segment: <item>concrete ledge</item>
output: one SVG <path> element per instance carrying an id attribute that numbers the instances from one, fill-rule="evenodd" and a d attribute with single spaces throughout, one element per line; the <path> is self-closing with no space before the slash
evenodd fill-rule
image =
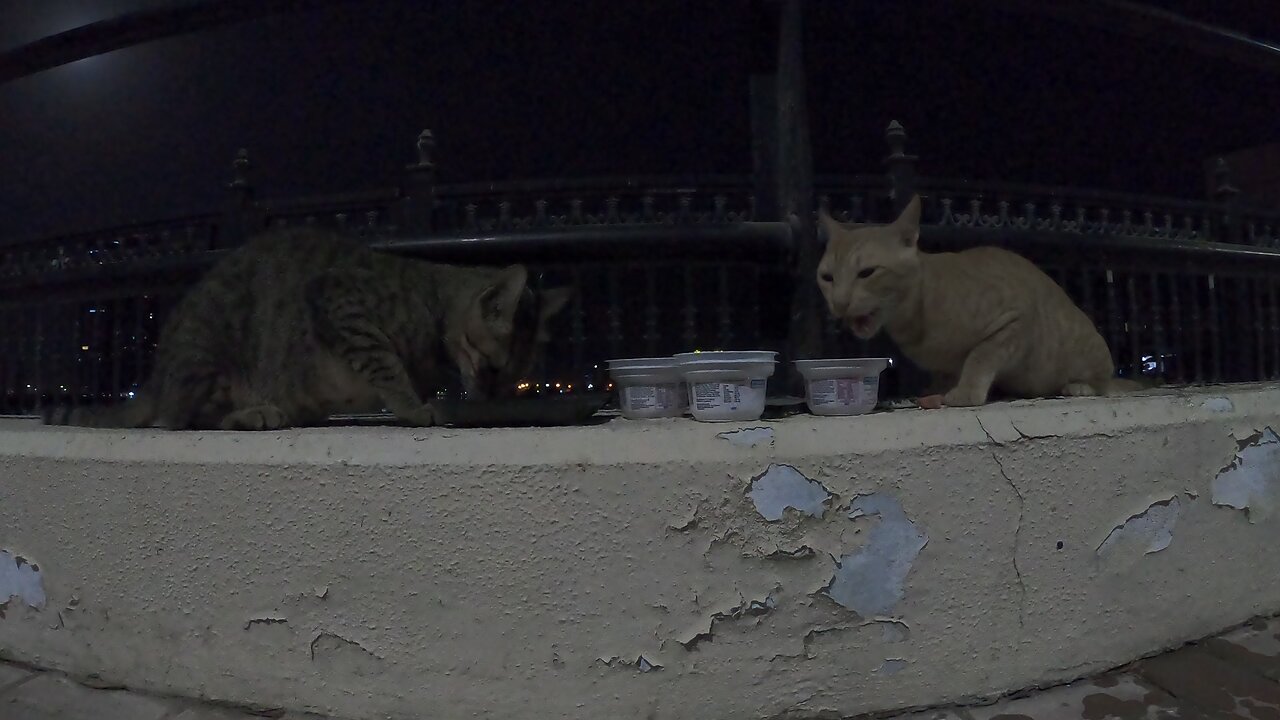
<path id="1" fill-rule="evenodd" d="M 360 718 L 752 718 L 856 713 L 953 702 L 1080 677 L 1280 609 L 1280 575 L 1267 569 L 1280 533 L 1273 513 L 1280 488 L 1280 390 L 1276 386 L 1233 386 L 1115 399 L 1058 400 L 849 418 L 804 417 L 732 427 L 681 421 L 625 422 L 586 428 L 484 431 L 353 428 L 265 433 L 180 433 L 47 428 L 21 421 L 0 422 L 0 594 L 10 598 L 0 618 L 0 654 L 13 659 L 147 690 Z"/>

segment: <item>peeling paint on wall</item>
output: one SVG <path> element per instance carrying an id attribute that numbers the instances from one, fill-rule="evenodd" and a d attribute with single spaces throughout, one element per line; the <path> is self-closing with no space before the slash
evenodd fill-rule
<path id="1" fill-rule="evenodd" d="M 1113 528 L 1095 550 L 1099 556 L 1107 554 L 1120 545 L 1134 544 L 1143 546 L 1143 554 L 1155 553 L 1165 549 L 1172 543 L 1172 532 L 1181 513 L 1181 502 L 1175 494 L 1169 498 L 1151 503 L 1145 510 L 1133 515 Z"/>
<path id="2" fill-rule="evenodd" d="M 876 619 L 867 623 L 881 626 L 881 640 L 886 643 L 893 643 L 904 642 L 910 638 L 910 628 L 906 623 L 899 620 L 894 620 Z"/>
<path id="3" fill-rule="evenodd" d="M 287 618 L 278 616 L 261 616 L 251 618 L 247 620 L 244 626 L 244 630 L 249 630 L 256 625 L 273 625 L 288 624 Z"/>
<path id="4" fill-rule="evenodd" d="M 836 561 L 836 570 L 830 584 L 821 590 L 839 604 L 864 616 L 887 615 L 904 595 L 904 583 L 913 563 L 928 541 L 928 536 L 907 517 L 899 501 L 890 495 L 871 494 L 857 497 L 851 504 L 848 517 L 852 520 L 865 516 L 879 516 L 879 521 L 869 532 L 866 546 Z"/>
<path id="5" fill-rule="evenodd" d="M 644 655 L 640 655 L 633 661 L 624 660 L 619 656 L 614 655 L 607 658 L 603 657 L 597 658 L 597 662 L 609 667 L 615 667 L 619 668 L 628 667 L 633 667 L 643 673 L 662 670 L 664 666 L 658 662 L 648 659 Z"/>
<path id="6" fill-rule="evenodd" d="M 793 508 L 807 515 L 821 518 L 827 508 L 827 504 L 833 496 L 822 484 L 806 477 L 795 468 L 789 465 L 771 464 L 765 472 L 753 479 L 748 493 L 760 514 L 768 521 L 782 520 L 786 508 Z"/>
<path id="7" fill-rule="evenodd" d="M 888 676 L 896 674 L 906 668 L 907 663 L 904 659 L 898 658 L 890 658 L 885 660 L 875 673 Z"/>
<path id="8" fill-rule="evenodd" d="M 738 447 L 753 448 L 763 444 L 773 445 L 775 436 L 773 428 L 768 427 L 755 427 L 717 433 L 717 437 L 725 440 Z"/>
<path id="9" fill-rule="evenodd" d="M 365 648 L 359 643 L 329 632 L 321 632 L 310 642 L 310 655 L 313 662 L 331 667 L 338 671 L 359 676 L 369 676 L 382 672 L 381 659 Z"/>
<path id="10" fill-rule="evenodd" d="M 1202 404 L 1203 408 L 1211 412 L 1220 413 L 1232 412 L 1234 409 L 1234 405 L 1230 399 L 1225 397 L 1213 397 L 1204 400 Z"/>
<path id="11" fill-rule="evenodd" d="M 1214 478 L 1211 485 L 1213 505 L 1245 511 L 1250 523 L 1268 518 L 1275 509 L 1278 485 L 1280 487 L 1280 437 L 1268 426 L 1261 432 L 1239 442 L 1239 449 L 1233 461 Z"/>
<path id="12" fill-rule="evenodd" d="M 701 642 L 713 639 L 716 625 L 722 622 L 738 620 L 744 617 L 756 617 L 767 614 L 777 607 L 777 602 L 774 595 L 770 594 L 761 600 L 749 600 L 743 599 L 741 603 L 727 610 L 715 613 L 710 617 L 706 624 L 706 630 L 696 632 L 683 640 L 679 640 L 680 644 L 687 650 L 694 650 Z"/>
<path id="13" fill-rule="evenodd" d="M 32 608 L 41 609 L 46 603 L 42 574 L 38 566 L 7 550 L 0 550 L 0 618 L 4 618 L 4 607 L 11 599 L 16 597 Z"/>

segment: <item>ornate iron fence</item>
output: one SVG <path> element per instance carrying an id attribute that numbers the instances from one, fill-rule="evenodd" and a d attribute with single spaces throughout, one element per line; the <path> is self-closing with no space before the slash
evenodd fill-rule
<path id="1" fill-rule="evenodd" d="M 424 132 L 402 187 L 379 192 L 291 201 L 256 201 L 247 155 L 237 156 L 226 212 L 40 240 L 0 243 L 0 413 L 26 413 L 47 402 L 109 402 L 128 397 L 146 376 L 161 322 L 175 299 L 213 262 L 252 233 L 273 226 L 311 223 L 344 229 L 387 251 L 450 262 L 527 262 L 543 286 L 570 284 L 579 289 L 576 300 L 558 322 L 552 356 L 534 382 L 594 384 L 602 379 L 598 369 L 608 357 L 661 354 L 696 348 L 786 348 L 790 320 L 789 305 L 797 280 L 792 263 L 800 237 L 796 223 L 760 220 L 751 176 L 679 178 L 612 178 L 495 184 L 436 185 L 430 155 L 432 137 Z M 889 127 L 890 163 L 886 175 L 815 178 L 814 204 L 847 221 L 885 221 L 910 191 L 924 198 L 923 247 L 938 251 L 995 243 L 1023 253 L 1047 270 L 1097 323 L 1108 340 L 1122 374 L 1157 373 L 1174 382 L 1243 381 L 1280 378 L 1280 213 L 1247 208 L 1236 197 L 1223 166 L 1216 200 L 1199 202 L 1093 192 L 1077 189 L 916 178 L 901 127 Z M 823 355 L 897 355 L 888 340 L 857 341 L 827 319 L 820 340 Z M 900 358 L 886 388 L 892 396 L 916 392 L 922 377 Z M 825 318 L 827 311 L 816 302 L 809 311 Z"/>

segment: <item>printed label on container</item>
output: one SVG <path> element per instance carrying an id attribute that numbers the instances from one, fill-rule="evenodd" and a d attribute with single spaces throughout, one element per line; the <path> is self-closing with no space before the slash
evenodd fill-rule
<path id="1" fill-rule="evenodd" d="M 665 410 L 681 407 L 682 394 L 680 384 L 663 384 L 661 385 L 644 385 L 628 386 L 623 388 L 623 399 L 625 407 L 632 411 L 639 411 L 652 409 Z"/>
<path id="2" fill-rule="evenodd" d="M 752 379 L 749 384 L 740 384 L 732 382 L 722 382 L 694 383 L 693 388 L 693 404 L 696 410 L 709 410 L 724 407 L 735 409 L 745 401 L 749 402 L 754 399 L 756 395 L 764 393 L 767 379 Z"/>
<path id="3" fill-rule="evenodd" d="M 878 378 L 869 376 L 861 378 L 844 378 L 813 381 L 809 383 L 810 402 L 816 406 L 833 405 L 850 406 L 860 404 L 864 398 L 871 400 L 877 399 L 878 393 Z"/>

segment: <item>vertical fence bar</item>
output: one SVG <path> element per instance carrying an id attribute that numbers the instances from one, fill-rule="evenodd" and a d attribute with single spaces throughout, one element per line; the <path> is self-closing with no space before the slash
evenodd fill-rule
<path id="1" fill-rule="evenodd" d="M 734 340 L 732 309 L 730 298 L 730 277 L 729 268 L 722 262 L 717 268 L 717 321 L 719 348 L 726 350 L 732 349 Z"/>
<path id="2" fill-rule="evenodd" d="M 1248 379 L 1259 380 L 1266 377 L 1267 354 L 1266 349 L 1266 322 L 1262 302 L 1262 298 L 1264 290 L 1262 278 L 1257 276 L 1242 278 L 1251 306 L 1251 325 L 1254 332 L 1255 353 L 1254 355 L 1255 367 Z"/>
<path id="3" fill-rule="evenodd" d="M 764 347 L 764 337 L 765 333 L 762 324 L 760 308 L 760 298 L 765 291 L 761 278 L 761 271 L 759 266 L 753 263 L 749 266 L 748 279 L 749 277 L 750 298 L 747 308 L 747 324 L 752 330 L 750 341 L 752 347 Z"/>
<path id="4" fill-rule="evenodd" d="M 400 232 L 411 235 L 430 235 L 434 228 L 433 217 L 435 205 L 436 183 L 436 171 L 432 156 L 436 144 L 432 130 L 424 129 L 419 135 L 416 142 L 417 160 L 406 167 L 402 188 L 402 197 L 400 201 Z"/>
<path id="5" fill-rule="evenodd" d="M 1153 346 L 1152 352 L 1156 373 L 1162 373 L 1162 365 L 1167 354 L 1167 348 L 1164 318 L 1165 309 L 1160 286 L 1160 273 L 1153 271 L 1148 274 L 1150 285 L 1151 333 Z"/>
<path id="6" fill-rule="evenodd" d="M 695 289 L 695 275 L 691 264 L 686 263 L 683 269 L 684 293 L 682 313 L 684 322 L 682 336 L 685 346 L 683 351 L 692 351 L 698 348 L 696 343 L 698 338 L 697 325 L 697 301 Z"/>
<path id="7" fill-rule="evenodd" d="M 1270 379 L 1280 378 L 1280 305 L 1277 301 L 1277 279 L 1273 276 L 1269 276 L 1266 281 L 1268 296 L 1271 347 L 1272 353 L 1272 363 L 1270 371 Z"/>
<path id="8" fill-rule="evenodd" d="M 147 345 L 149 337 L 145 330 L 146 296 L 138 295 L 133 298 L 134 318 L 132 341 L 133 359 L 133 367 L 131 389 L 140 389 L 146 379 L 147 367 L 147 359 L 150 355 Z"/>
<path id="9" fill-rule="evenodd" d="M 1115 286 L 1113 270 L 1109 266 L 1106 270 L 1106 295 L 1108 342 L 1114 361 L 1119 367 L 1121 355 L 1120 337 L 1121 317 Z"/>
<path id="10" fill-rule="evenodd" d="M 1081 289 L 1080 300 L 1081 308 L 1092 321 L 1097 323 L 1096 309 L 1094 305 L 1092 268 L 1086 266 L 1081 268 L 1079 274 L 1081 285 Z"/>
<path id="11" fill-rule="evenodd" d="M 1199 286 L 1200 277 L 1192 275 L 1187 279 L 1192 291 L 1190 295 L 1191 305 L 1192 341 L 1191 345 L 1195 368 L 1193 376 L 1195 382 L 1200 383 L 1207 381 L 1211 373 L 1206 366 L 1204 347 L 1205 333 L 1203 314 L 1207 303 L 1207 288 L 1203 295 Z"/>
<path id="12" fill-rule="evenodd" d="M 1126 273 L 1125 284 L 1128 312 L 1124 323 L 1127 330 L 1131 368 L 1133 373 L 1140 373 L 1143 366 L 1143 355 L 1142 342 L 1140 330 L 1141 326 L 1136 293 L 1135 273 L 1131 271 Z"/>
<path id="13" fill-rule="evenodd" d="M 102 326 L 103 320 L 96 300 L 88 300 L 89 317 L 87 333 L 83 340 L 88 345 L 81 347 L 80 361 L 89 365 L 88 390 L 87 394 L 90 398 L 90 403 L 100 403 L 102 399 L 102 369 L 105 358 L 103 350 Z M 86 314 L 84 304 L 79 304 L 78 310 L 82 317 Z"/>
<path id="14" fill-rule="evenodd" d="M 644 269 L 645 284 L 644 339 L 645 354 L 650 357 L 657 356 L 660 336 L 659 329 L 659 310 L 657 296 L 657 269 L 651 265 Z"/>
<path id="15" fill-rule="evenodd" d="M 620 288 L 622 282 L 621 275 L 616 265 L 611 265 L 607 273 L 608 291 L 607 319 L 608 325 L 608 345 L 611 357 L 617 358 L 622 356 L 621 350 L 623 338 L 622 302 Z"/>
<path id="16" fill-rule="evenodd" d="M 0 366 L 3 370 L 0 374 L 2 381 L 0 388 L 4 395 L 0 399 L 0 414 L 18 414 L 22 412 L 22 399 L 23 393 L 18 386 L 23 377 L 21 366 L 27 334 L 26 317 L 18 312 L 2 312 L 0 316 L 0 322 L 9 331 L 0 336 L 3 340 L 0 344 Z"/>
<path id="17" fill-rule="evenodd" d="M 73 318 L 72 326 L 73 332 L 69 342 L 64 337 L 64 347 L 63 354 L 69 371 L 64 374 L 59 386 L 63 393 L 69 394 L 73 408 L 81 404 L 81 396 L 84 385 L 84 370 L 83 355 L 81 351 L 84 335 L 83 323 L 75 302 L 64 302 L 64 306 L 68 315 Z"/>
<path id="18" fill-rule="evenodd" d="M 235 247 L 243 243 L 254 230 L 255 193 L 250 180 L 251 164 L 247 149 L 241 148 L 237 152 L 232 165 L 232 178 L 227 187 L 228 192 L 226 207 L 218 225 L 217 246 L 223 248 Z"/>
<path id="19" fill-rule="evenodd" d="M 1180 295 L 1179 288 L 1181 277 L 1175 273 L 1171 273 L 1166 276 L 1169 288 L 1170 310 L 1170 324 L 1171 342 L 1170 353 L 1175 359 L 1175 366 L 1176 370 L 1175 381 L 1180 383 L 1187 381 L 1188 377 L 1186 362 L 1186 341 L 1183 318 L 1180 305 Z"/>
<path id="20" fill-rule="evenodd" d="M 1211 273 L 1207 277 L 1208 299 L 1208 317 L 1210 336 L 1210 355 L 1211 359 L 1210 382 L 1221 382 L 1223 377 L 1222 373 L 1221 338 L 1220 321 L 1218 309 L 1218 301 L 1216 288 L 1215 275 Z"/>
<path id="21" fill-rule="evenodd" d="M 35 380 L 32 404 L 32 412 L 41 410 L 45 403 L 42 398 L 48 384 L 48 377 L 46 373 L 46 363 L 48 359 L 44 352 L 46 320 L 46 315 L 49 311 L 49 305 L 43 305 L 33 313 L 35 320 L 35 329 L 33 341 L 30 345 L 31 351 L 31 366 L 33 367 Z"/>
<path id="22" fill-rule="evenodd" d="M 120 400 L 122 393 L 123 337 L 123 322 L 124 302 L 122 298 L 116 297 L 111 300 L 111 317 L 110 354 L 111 370 L 110 393 L 112 403 Z"/>

